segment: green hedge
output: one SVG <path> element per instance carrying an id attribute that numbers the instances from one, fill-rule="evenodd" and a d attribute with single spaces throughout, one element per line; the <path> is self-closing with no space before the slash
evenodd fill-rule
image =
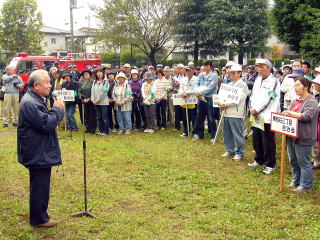
<path id="1" fill-rule="evenodd" d="M 247 61 L 247 65 L 255 65 L 256 59 L 248 59 Z"/>

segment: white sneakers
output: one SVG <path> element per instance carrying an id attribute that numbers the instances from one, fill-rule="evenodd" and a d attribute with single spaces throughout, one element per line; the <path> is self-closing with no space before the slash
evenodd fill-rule
<path id="1" fill-rule="evenodd" d="M 259 164 L 255 161 L 256 162 L 250 163 L 247 165 L 250 167 L 257 167 L 261 165 Z"/>
<path id="2" fill-rule="evenodd" d="M 154 130 L 152 129 L 146 129 L 145 128 L 144 133 L 154 133 Z"/>
<path id="3" fill-rule="evenodd" d="M 263 174 L 264 173 L 268 175 L 272 174 L 276 169 L 277 168 L 273 167 L 275 168 L 267 167 L 263 170 Z"/>
<path id="4" fill-rule="evenodd" d="M 222 157 L 229 157 L 233 156 L 233 155 L 226 151 L 225 153 L 220 156 Z"/>
<path id="5" fill-rule="evenodd" d="M 272 174 L 276 169 L 277 168 L 273 167 L 275 168 L 267 167 L 263 170 L 263 174 L 264 173 L 268 175 Z M 256 162 L 250 163 L 247 165 L 250 167 L 254 167 L 263 166 L 259 164 L 255 161 Z"/>
<path id="6" fill-rule="evenodd" d="M 232 160 L 236 161 L 240 161 L 244 158 L 243 157 L 237 154 L 232 158 Z"/>

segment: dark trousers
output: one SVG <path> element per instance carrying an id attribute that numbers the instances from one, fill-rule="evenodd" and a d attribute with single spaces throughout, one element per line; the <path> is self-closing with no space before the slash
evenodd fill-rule
<path id="1" fill-rule="evenodd" d="M 179 130 L 181 129 L 181 122 L 183 119 L 183 108 L 181 106 L 177 105 L 174 106 L 175 120 L 175 128 Z"/>
<path id="2" fill-rule="evenodd" d="M 199 100 L 197 106 L 197 116 L 194 131 L 193 129 L 193 134 L 197 134 L 201 140 L 202 139 L 204 138 L 204 122 L 207 116 L 208 124 L 208 130 L 212 140 L 213 139 L 215 138 L 216 131 L 217 129 L 215 121 L 213 105 L 212 98 L 207 98 L 206 96 L 206 102 Z"/>
<path id="3" fill-rule="evenodd" d="M 110 102 L 109 104 L 108 111 L 109 127 L 111 129 L 115 129 L 113 128 L 119 129 L 119 127 L 116 116 L 116 112 L 114 108 L 114 104 L 115 104 L 114 102 Z M 115 124 L 113 121 L 113 114 L 116 117 L 114 117 L 115 119 Z"/>
<path id="4" fill-rule="evenodd" d="M 167 100 L 163 100 L 165 99 L 161 100 L 157 103 L 156 104 L 156 109 L 157 125 L 159 127 L 166 128 L 166 115 L 167 111 L 166 110 L 167 104 Z"/>
<path id="5" fill-rule="evenodd" d="M 83 111 L 82 106 L 82 102 L 77 102 L 78 107 L 79 111 L 80 119 L 82 125 L 83 123 L 83 118 L 82 120 Z"/>
<path id="6" fill-rule="evenodd" d="M 276 152 L 276 148 L 274 136 L 276 135 L 270 130 L 271 126 L 271 124 L 264 124 L 265 130 L 266 131 L 263 131 L 257 128 L 253 127 L 253 147 L 255 151 L 256 155 L 255 160 L 258 164 L 262 165 L 266 165 L 268 167 L 274 168 L 276 164 L 276 157 L 275 159 Z"/>
<path id="7" fill-rule="evenodd" d="M 96 112 L 99 124 L 99 129 L 100 133 L 109 134 L 109 127 L 108 110 L 108 105 L 96 105 Z"/>
<path id="8" fill-rule="evenodd" d="M 48 221 L 49 217 L 47 213 L 48 205 L 49 201 L 50 189 L 51 167 L 47 168 L 37 169 L 29 169 L 30 177 L 30 225 L 36 225 L 44 223 Z"/>
<path id="9" fill-rule="evenodd" d="M 148 129 L 154 129 L 155 122 L 156 110 L 156 106 L 155 104 L 151 104 L 149 105 L 142 105 L 144 106 L 144 110 L 146 118 L 146 124 L 145 128 Z"/>
<path id="10" fill-rule="evenodd" d="M 142 128 L 141 127 L 141 112 L 142 106 L 140 102 L 138 101 L 133 101 L 132 104 L 132 123 L 135 124 L 135 128 L 138 129 Z"/>
<path id="11" fill-rule="evenodd" d="M 186 108 L 182 108 L 183 125 L 184 129 L 184 133 L 188 135 L 188 131 L 187 116 L 187 112 L 185 111 L 188 111 L 189 129 L 192 123 L 192 125 L 193 129 L 195 126 L 196 112 L 196 108 L 192 109 L 190 109 L 186 110 Z"/>
<path id="12" fill-rule="evenodd" d="M 84 104 L 84 115 L 85 121 L 86 131 L 91 133 L 95 133 L 97 126 L 97 117 L 95 108 L 94 104 L 90 101 L 90 102 Z"/>

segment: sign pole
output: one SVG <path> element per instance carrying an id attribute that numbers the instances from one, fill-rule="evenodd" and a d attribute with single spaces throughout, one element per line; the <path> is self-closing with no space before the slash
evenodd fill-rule
<path id="1" fill-rule="evenodd" d="M 222 113 L 218 126 L 215 137 L 213 143 L 213 145 L 215 145 L 217 137 L 218 137 L 218 135 L 221 125 L 221 121 L 222 123 L 225 113 L 225 109 Z"/>
<path id="2" fill-rule="evenodd" d="M 284 188 L 285 173 L 286 163 L 286 135 L 282 134 L 282 140 L 281 149 L 282 147 L 281 156 L 281 162 L 280 179 L 280 192 L 283 192 Z"/>

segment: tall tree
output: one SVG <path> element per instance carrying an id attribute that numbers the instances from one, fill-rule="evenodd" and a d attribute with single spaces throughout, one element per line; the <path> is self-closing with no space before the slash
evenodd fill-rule
<path id="1" fill-rule="evenodd" d="M 23 52 L 25 51 L 31 54 L 38 54 L 42 53 L 41 40 L 43 39 L 43 35 L 39 32 L 42 25 L 42 17 L 41 13 L 37 9 L 37 4 L 36 0 L 6 0 L 3 4 L 1 11 L 0 22 L 0 42 L 2 49 L 7 50 L 14 53 L 19 52 Z"/>
<path id="2" fill-rule="evenodd" d="M 161 52 L 173 37 L 173 32 L 174 16 L 176 12 L 176 6 L 175 1 L 169 0 L 104 0 L 104 7 L 98 9 L 98 17 L 101 21 L 100 35 L 100 39 L 106 43 L 111 42 L 117 45 L 131 45 L 140 49 L 149 59 L 152 64 L 155 65 L 157 61 L 161 61 L 165 59 L 157 59 L 157 53 Z M 174 45 L 169 53 L 176 47 Z"/>
<path id="3" fill-rule="evenodd" d="M 199 55 L 200 52 L 207 53 L 205 45 L 209 45 L 209 42 L 205 40 L 206 29 L 203 23 L 209 13 L 209 9 L 205 6 L 210 0 L 196 0 L 192 1 L 188 0 L 179 0 L 178 3 L 178 14 L 176 14 L 176 18 L 175 31 L 180 41 L 184 46 L 186 50 L 193 54 L 194 61 L 195 65 L 198 65 Z"/>
<path id="4" fill-rule="evenodd" d="M 208 29 L 208 39 L 214 39 L 218 43 L 227 48 L 230 52 L 234 52 L 238 53 L 239 59 L 239 64 L 243 63 L 244 53 L 255 52 L 263 49 L 269 36 L 270 32 L 268 21 L 268 14 L 267 10 L 268 4 L 268 0 L 210 0 L 207 6 L 210 10 L 210 14 L 206 19 L 205 24 Z"/>
<path id="5" fill-rule="evenodd" d="M 275 0 L 275 4 L 271 14 L 272 20 L 273 28 L 278 38 L 289 45 L 292 50 L 302 53 L 304 56 L 314 62 L 320 61 L 320 13 L 320 2 L 316 0 Z"/>

